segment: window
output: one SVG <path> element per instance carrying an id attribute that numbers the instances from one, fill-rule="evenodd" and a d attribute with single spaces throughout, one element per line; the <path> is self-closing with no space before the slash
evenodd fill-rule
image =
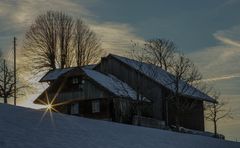
<path id="1" fill-rule="evenodd" d="M 71 104 L 71 114 L 79 114 L 79 104 L 77 103 L 75 104 Z"/>
<path id="2" fill-rule="evenodd" d="M 79 81 L 78 77 L 73 77 L 72 80 L 72 84 L 78 84 L 79 82 Z"/>
<path id="3" fill-rule="evenodd" d="M 81 77 L 74 77 L 70 78 L 72 79 L 72 84 L 79 84 L 79 86 L 84 84 L 85 83 L 85 79 L 84 81 Z"/>
<path id="4" fill-rule="evenodd" d="M 82 79 L 81 84 L 85 84 L 85 80 L 83 80 Z"/>
<path id="5" fill-rule="evenodd" d="M 83 90 L 84 86 L 84 85 L 85 84 L 81 83 L 79 84 L 78 85 L 78 89 Z"/>
<path id="6" fill-rule="evenodd" d="M 92 113 L 95 113 L 100 112 L 100 104 L 99 100 L 95 100 L 97 101 L 92 101 Z"/>

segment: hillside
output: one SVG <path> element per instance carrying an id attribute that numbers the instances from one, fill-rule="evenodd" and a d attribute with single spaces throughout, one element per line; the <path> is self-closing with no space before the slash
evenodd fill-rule
<path id="1" fill-rule="evenodd" d="M 44 112 L 21 107 L 15 107 L 10 105 L 0 104 L 0 147 L 4 148 L 68 148 L 82 147 L 83 148 L 155 148 L 159 147 L 168 148 L 221 148 L 240 148 L 240 143 L 233 142 L 195 135 L 184 134 L 161 130 L 141 127 L 120 124 L 77 117 L 53 113 L 53 123 L 49 115 L 49 113 L 41 122 L 41 118 Z"/>

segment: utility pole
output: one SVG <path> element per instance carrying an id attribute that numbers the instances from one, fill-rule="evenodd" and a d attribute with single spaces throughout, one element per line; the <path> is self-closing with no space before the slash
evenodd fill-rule
<path id="1" fill-rule="evenodd" d="M 4 78 L 3 82 L 3 86 L 4 92 L 3 93 L 4 99 L 4 103 L 6 103 L 7 105 L 8 101 L 6 95 L 6 74 L 7 76 L 6 71 L 6 61 L 4 58 L 3 65 L 3 80 Z"/>
<path id="2" fill-rule="evenodd" d="M 16 37 L 14 37 L 14 104 L 16 107 L 16 98 L 17 100 L 16 91 Z"/>

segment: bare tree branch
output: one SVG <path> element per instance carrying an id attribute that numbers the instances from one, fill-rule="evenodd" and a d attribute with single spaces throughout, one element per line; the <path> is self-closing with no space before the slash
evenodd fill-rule
<path id="1" fill-rule="evenodd" d="M 100 41 L 94 32 L 90 30 L 90 28 L 79 19 L 75 22 L 72 17 L 62 12 L 54 11 L 49 11 L 46 13 L 38 16 L 34 22 L 26 33 L 22 52 L 23 54 L 24 68 L 28 71 L 35 75 L 44 72 L 58 68 L 63 68 L 75 66 L 81 66 L 94 63 L 98 61 L 103 51 L 100 46 Z"/>
<path id="2" fill-rule="evenodd" d="M 99 58 L 100 57 L 101 57 L 103 50 L 100 46 L 101 46 L 99 40 L 94 32 L 90 30 L 90 28 L 80 19 L 78 19 L 75 24 L 74 43 L 76 54 L 76 60 L 77 66 L 81 66 L 97 62 Z"/>
<path id="3" fill-rule="evenodd" d="M 223 119 L 224 118 L 232 119 L 233 117 L 232 118 L 232 113 L 231 108 L 226 108 L 226 105 L 229 103 L 225 101 L 220 97 L 220 93 L 216 91 L 214 91 L 212 92 L 212 96 L 216 101 L 216 103 L 212 104 L 206 104 L 206 107 L 207 111 L 205 115 L 205 117 L 207 120 L 212 122 L 214 126 L 214 133 L 216 137 L 218 133 L 217 132 L 217 127 L 219 120 Z"/>

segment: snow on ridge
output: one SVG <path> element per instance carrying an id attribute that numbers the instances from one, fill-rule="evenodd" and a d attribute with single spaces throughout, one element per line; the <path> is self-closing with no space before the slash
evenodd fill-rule
<path id="1" fill-rule="evenodd" d="M 44 75 L 41 79 L 40 82 L 50 81 L 58 79 L 59 77 L 68 72 L 74 69 L 80 68 L 78 67 L 70 67 L 68 68 L 59 69 L 51 70 Z M 86 65 L 82 67 L 88 69 L 93 69 L 96 65 L 97 64 L 92 64 L 90 65 Z"/>
<path id="2" fill-rule="evenodd" d="M 73 148 L 77 147 L 90 148 L 153 148 L 161 147 L 166 148 L 240 148 L 240 143 L 228 141 L 202 136 L 178 133 L 174 132 L 128 125 L 104 121 L 90 119 L 55 113 L 53 113 L 53 121 L 52 123 L 49 114 L 40 122 L 43 112 L 36 110 L 8 105 L 4 104 L 0 104 L 0 147 L 3 148 L 56 148 Z"/>
<path id="3" fill-rule="evenodd" d="M 70 71 L 71 70 L 75 68 L 65 68 L 63 69 L 57 69 L 49 71 L 46 75 L 41 78 L 40 82 L 48 81 L 55 80 L 62 75 Z"/>
<path id="4" fill-rule="evenodd" d="M 137 70 L 141 72 L 149 77 L 154 80 L 171 90 L 174 91 L 175 86 L 173 82 L 174 76 L 161 68 L 157 66 L 150 64 L 142 62 L 137 61 L 135 60 L 120 56 L 111 54 L 114 57 L 128 65 Z M 184 94 L 182 95 L 194 97 L 195 99 L 206 100 L 204 101 L 216 102 L 212 98 L 202 92 L 196 88 L 190 85 L 183 81 L 180 81 L 180 84 L 179 84 L 181 92 L 179 92 Z"/>

